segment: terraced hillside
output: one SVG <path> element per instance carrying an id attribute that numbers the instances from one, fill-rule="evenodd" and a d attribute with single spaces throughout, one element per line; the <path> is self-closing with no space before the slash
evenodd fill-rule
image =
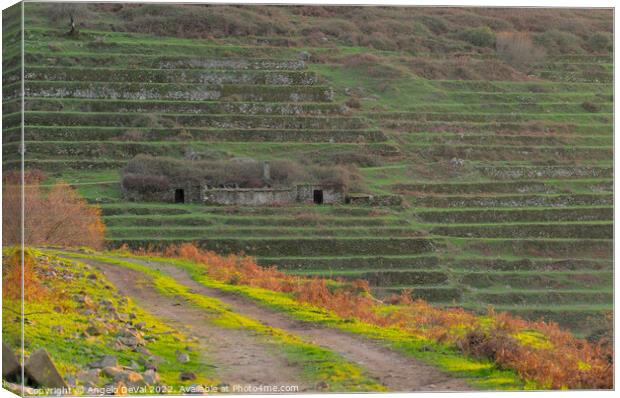
<path id="1" fill-rule="evenodd" d="M 612 272 L 613 202 L 611 114 L 604 112 L 593 114 L 577 109 L 581 103 L 592 101 L 604 108 L 610 106 L 609 87 L 601 84 L 529 83 L 432 82 L 433 87 L 448 93 L 450 97 L 466 99 L 467 104 L 437 103 L 426 106 L 413 106 L 406 110 L 375 115 L 381 126 L 402 141 L 403 152 L 413 163 L 422 159 L 446 174 L 439 181 L 428 171 L 425 177 L 411 177 L 416 171 L 409 163 L 369 170 L 370 175 L 383 180 L 378 187 L 405 195 L 413 205 L 411 215 L 442 249 L 440 261 L 455 285 L 463 288 L 457 299 L 465 307 L 478 308 L 482 303 L 530 317 L 544 316 L 574 326 L 612 302 Z M 522 106 L 525 101 L 534 106 Z"/>
<path id="2" fill-rule="evenodd" d="M 456 41 L 445 44 L 445 51 L 415 52 L 373 48 L 332 39 L 311 43 L 248 35 L 203 39 L 158 36 L 109 30 L 96 24 L 81 28 L 78 36 L 67 36 L 63 23 L 46 19 L 33 3 L 25 34 L 26 166 L 69 181 L 103 210 L 110 246 L 159 246 L 182 241 L 195 241 L 220 253 L 243 252 L 257 257 L 260 263 L 297 273 L 368 279 L 379 295 L 411 289 L 413 295 L 441 305 L 456 305 L 483 311 L 489 305 L 531 318 L 546 317 L 588 335 L 593 323 L 584 321 L 612 308 L 613 127 L 612 55 L 606 51 L 573 53 L 551 52 L 526 68 L 513 68 L 491 50 Z M 261 160 L 288 159 L 309 163 L 356 165 L 362 178 L 354 190 L 375 195 L 400 194 L 405 198 L 405 206 L 330 206 L 214 207 L 183 204 L 127 203 L 120 198 L 119 169 L 136 154 L 204 159 L 252 158 Z M 4 167 L 17 167 L 20 130 L 19 81 L 14 77 L 19 57 L 4 57 Z M 455 70 L 479 70 L 480 65 L 509 70 L 502 79 L 430 74 L 428 65 L 452 65 L 456 56 L 460 61 Z M 593 20 L 611 17 L 593 13 Z"/>

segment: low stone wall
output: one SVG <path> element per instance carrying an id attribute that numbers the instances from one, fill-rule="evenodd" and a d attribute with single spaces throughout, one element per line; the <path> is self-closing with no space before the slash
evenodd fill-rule
<path id="1" fill-rule="evenodd" d="M 386 142 L 386 136 L 378 130 L 312 130 L 308 131 L 283 129 L 223 129 L 175 128 L 143 128 L 131 128 L 143 141 L 174 141 L 179 144 L 179 139 L 184 138 L 190 135 L 196 141 L 235 141 L 304 142 L 365 143 Z M 26 126 L 25 134 L 29 141 L 78 141 L 82 144 L 90 140 L 101 148 L 102 144 L 95 141 L 122 141 L 128 138 L 127 128 L 117 127 L 97 127 L 87 126 L 67 128 L 59 127 Z M 12 122 L 12 127 L 3 128 L 4 143 L 19 142 L 21 138 L 21 127 L 19 122 Z M 139 143 L 128 143 L 124 142 L 123 145 L 136 145 Z"/>
<path id="2" fill-rule="evenodd" d="M 240 205 L 255 206 L 277 204 L 284 204 L 296 202 L 297 193 L 295 188 L 274 189 L 270 188 L 244 189 L 223 189 L 205 189 L 203 193 L 205 204 L 229 205 Z"/>
<path id="3" fill-rule="evenodd" d="M 195 101 L 228 99 L 233 98 L 238 101 L 295 102 L 329 102 L 333 100 L 334 91 L 329 87 L 316 85 L 308 86 L 266 85 L 207 85 L 194 83 L 190 84 L 105 82 L 46 82 L 28 81 L 25 87 L 25 94 L 29 97 L 60 98 L 115 99 L 138 100 L 188 100 Z M 15 98 L 20 94 L 20 85 L 15 83 L 5 87 L 4 100 Z"/>
<path id="4" fill-rule="evenodd" d="M 360 195 L 356 196 L 346 196 L 346 203 L 351 204 L 359 205 L 376 206 L 398 206 L 402 205 L 403 201 L 403 197 L 400 195 Z"/>
<path id="5" fill-rule="evenodd" d="M 315 72 L 302 70 L 291 71 L 245 70 L 172 70 L 150 69 L 120 69 L 114 68 L 106 69 L 68 68 L 58 67 L 52 68 L 33 66 L 28 66 L 25 72 L 25 80 L 54 81 L 81 81 L 138 82 L 142 81 L 152 83 L 187 83 L 210 84 L 247 84 L 270 85 L 311 85 L 316 84 L 318 80 Z"/>
<path id="6" fill-rule="evenodd" d="M 252 129 L 256 128 L 269 129 L 313 129 L 326 130 L 343 129 L 348 130 L 363 129 L 367 127 L 364 119 L 353 117 L 329 116 L 330 117 L 316 116 L 244 115 L 238 114 L 230 115 L 224 114 L 218 115 L 206 114 L 202 115 L 196 114 L 186 114 L 180 115 L 160 114 L 155 116 L 151 114 L 137 115 L 130 113 L 99 112 L 95 113 L 67 112 L 44 112 L 36 111 L 26 113 L 26 123 L 30 125 L 75 126 L 94 126 L 123 127 L 127 126 L 149 128 L 154 122 L 154 116 L 157 123 L 164 125 L 174 125 L 182 127 L 231 129 L 229 128 Z M 21 117 L 11 116 L 6 118 L 7 122 L 21 123 Z"/>
<path id="7" fill-rule="evenodd" d="M 155 100 L 149 101 L 116 100 L 112 101 L 102 101 L 90 99 L 71 100 L 67 99 L 62 100 L 47 98 L 28 98 L 25 104 L 26 110 L 31 111 L 95 112 L 130 113 L 172 113 L 195 114 L 220 114 L 253 115 L 308 116 L 342 115 L 345 110 L 341 104 L 324 102 L 320 103 L 286 103 L 256 102 L 200 102 L 184 101 L 164 102 Z M 6 114 L 20 111 L 21 102 L 15 101 L 3 104 L 3 108 Z"/>
<path id="8" fill-rule="evenodd" d="M 137 190 L 129 189 L 125 189 L 121 184 L 121 190 L 123 199 L 128 201 L 135 202 L 153 202 L 174 203 L 174 191 L 170 190 L 160 191 L 144 193 Z"/>
<path id="9" fill-rule="evenodd" d="M 150 69 L 204 69 L 231 70 L 303 70 L 306 66 L 304 60 L 297 60 L 273 58 L 230 58 L 230 55 L 222 55 L 223 58 L 180 56 L 165 56 L 132 54 L 132 64 L 135 68 Z M 44 64 L 85 68 L 97 68 L 114 66 L 125 62 L 127 56 L 123 54 L 108 53 L 104 58 L 95 54 L 83 53 L 78 56 L 70 56 L 66 55 L 34 53 L 26 52 L 24 62 L 28 65 Z M 5 70 L 20 66 L 21 56 L 14 56 L 5 61 Z"/>

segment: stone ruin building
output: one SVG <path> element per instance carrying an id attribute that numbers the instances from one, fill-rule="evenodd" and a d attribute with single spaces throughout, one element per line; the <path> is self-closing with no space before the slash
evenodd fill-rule
<path id="1" fill-rule="evenodd" d="M 122 192 L 125 199 L 133 201 L 161 202 L 170 203 L 191 203 L 213 205 L 240 205 L 253 206 L 291 204 L 295 203 L 310 204 L 344 204 L 346 199 L 345 187 L 339 184 L 305 183 L 282 187 L 271 187 L 269 183 L 270 179 L 269 162 L 263 162 L 263 179 L 266 183 L 264 187 L 254 188 L 224 187 L 212 187 L 205 184 L 197 185 L 180 181 L 171 183 L 169 189 L 147 192 L 129 189 L 121 186 Z"/>

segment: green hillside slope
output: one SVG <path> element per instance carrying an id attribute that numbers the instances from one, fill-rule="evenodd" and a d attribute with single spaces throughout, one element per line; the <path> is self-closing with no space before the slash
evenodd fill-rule
<path id="1" fill-rule="evenodd" d="M 488 305 L 527 317 L 554 320 L 586 336 L 596 328 L 595 319 L 612 308 L 613 166 L 613 58 L 610 51 L 611 11 L 523 10 L 408 9 L 400 13 L 390 9 L 283 7 L 171 7 L 163 17 L 160 6 L 108 7 L 101 5 L 76 10 L 80 34 L 68 37 L 64 11 L 48 12 L 47 5 L 29 3 L 26 24 L 26 166 L 69 181 L 90 201 L 102 207 L 110 246 L 155 247 L 188 240 L 221 253 L 243 252 L 293 273 L 367 279 L 380 296 L 412 288 L 412 294 L 438 304 L 484 311 Z M 404 195 L 404 206 L 326 206 L 234 207 L 125 202 L 120 195 L 120 168 L 138 153 L 183 158 L 190 152 L 204 159 L 254 158 L 258 160 L 291 159 L 305 164 L 356 165 L 361 178 L 354 187 L 359 193 Z M 19 110 L 16 56 L 3 59 L 4 160 L 7 168 L 18 166 Z M 496 50 L 506 32 L 531 32 L 531 44 L 541 54 L 524 64 L 513 58 L 519 54 Z"/>

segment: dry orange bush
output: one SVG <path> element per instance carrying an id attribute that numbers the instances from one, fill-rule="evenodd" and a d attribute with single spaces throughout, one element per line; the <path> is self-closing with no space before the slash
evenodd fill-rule
<path id="1" fill-rule="evenodd" d="M 26 302 L 30 302 L 41 299 L 45 296 L 47 291 L 42 285 L 34 270 L 35 264 L 35 260 L 29 253 L 16 250 L 5 259 L 3 259 L 2 292 L 3 298 L 17 300 L 21 300 L 22 288 L 22 273 L 23 275 L 24 298 Z M 23 269 L 22 266 L 22 254 L 23 256 Z"/>
<path id="2" fill-rule="evenodd" d="M 54 245 L 67 247 L 88 246 L 94 248 L 102 248 L 104 244 L 104 225 L 101 219 L 100 209 L 88 205 L 71 186 L 64 182 L 55 183 L 46 193 L 42 188 L 41 183 L 44 177 L 39 172 L 28 172 L 24 177 L 24 240 L 26 245 Z M 21 214 L 22 199 L 20 175 L 16 173 L 7 173 L 3 177 L 3 245 L 18 245 L 21 241 Z"/>
<path id="3" fill-rule="evenodd" d="M 292 294 L 298 301 L 315 305 L 331 311 L 344 318 L 355 318 L 375 325 L 400 327 L 410 333 L 458 348 L 464 353 L 491 359 L 501 367 L 513 369 L 525 380 L 535 381 L 542 388 L 613 388 L 613 353 L 611 344 L 603 339 L 597 345 L 577 338 L 554 323 L 539 321 L 529 321 L 503 313 L 497 314 L 490 308 L 486 317 L 478 316 L 461 308 L 436 308 L 421 300 L 411 300 L 410 291 L 389 299 L 396 304 L 390 311 L 377 311 L 387 305 L 371 296 L 368 283 L 362 280 L 344 283 L 339 287 L 329 287 L 327 279 L 292 276 L 279 271 L 274 267 L 261 267 L 250 257 L 236 255 L 220 256 L 213 252 L 202 250 L 191 244 L 168 247 L 164 252 L 144 251 L 140 253 L 185 259 L 203 265 L 205 273 L 216 280 L 233 284 L 252 286 Z M 519 341 L 519 334 L 532 332 L 542 335 L 544 344 L 539 346 Z"/>

